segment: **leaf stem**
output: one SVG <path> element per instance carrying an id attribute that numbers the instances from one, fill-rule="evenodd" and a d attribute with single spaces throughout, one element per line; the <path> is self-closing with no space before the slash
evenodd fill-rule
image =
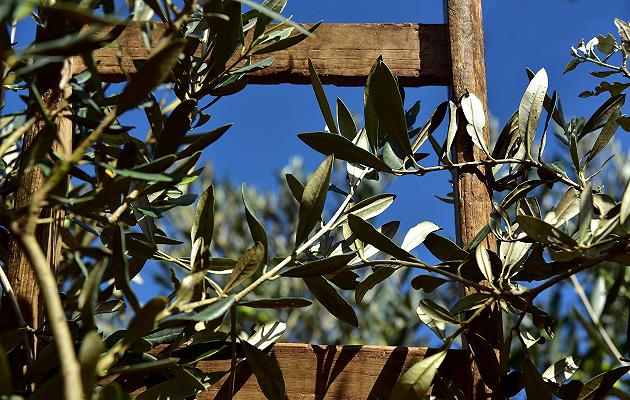
<path id="1" fill-rule="evenodd" d="M 628 365 L 622 361 L 623 356 L 622 355 L 614 343 L 599 319 L 594 310 L 591 303 L 586 295 L 583 287 L 575 275 L 570 277 L 576 293 L 583 304 L 590 318 L 607 346 L 611 356 L 613 356 L 621 366 Z"/>
<path id="2" fill-rule="evenodd" d="M 462 277 L 458 275 L 438 267 L 431 266 L 421 262 L 413 262 L 390 259 L 388 260 L 372 260 L 366 261 L 356 266 L 360 267 L 369 266 L 382 265 L 386 264 L 417 268 L 438 274 L 452 279 L 465 285 L 476 289 L 480 291 L 491 293 L 499 296 L 502 293 L 498 289 L 489 287 Z"/>
<path id="3" fill-rule="evenodd" d="M 440 165 L 428 167 L 422 167 L 421 169 L 413 170 L 394 170 L 393 173 L 397 175 L 414 175 L 421 176 L 427 173 L 432 172 L 457 169 L 461 169 L 469 167 L 480 166 L 493 166 L 505 164 L 519 164 L 542 169 L 552 174 L 560 181 L 581 191 L 582 186 L 574 181 L 543 163 L 532 159 L 520 159 L 510 158 L 508 159 L 492 159 L 469 161 L 470 162 L 455 163 L 447 165 Z"/>

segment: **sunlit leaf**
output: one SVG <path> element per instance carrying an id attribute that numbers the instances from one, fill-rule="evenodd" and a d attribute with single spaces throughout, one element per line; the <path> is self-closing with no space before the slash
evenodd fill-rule
<path id="1" fill-rule="evenodd" d="M 557 384 L 561 384 L 570 378 L 579 368 L 581 361 L 578 357 L 569 356 L 555 363 L 548 368 L 542 375 L 543 379 L 551 382 Z"/>
<path id="2" fill-rule="evenodd" d="M 402 374 L 392 389 L 389 400 L 413 400 L 422 398 L 427 394 L 439 367 L 447 356 L 447 350 L 442 351 L 427 357 L 415 364 Z"/>
<path id="3" fill-rule="evenodd" d="M 405 155 L 412 156 L 413 152 L 409 140 L 403 103 L 397 80 L 380 57 L 376 62 L 375 67 L 368 83 L 368 87 L 369 95 L 380 125 L 380 129 L 384 130 L 394 141 L 398 147 L 402 150 Z"/>
<path id="4" fill-rule="evenodd" d="M 526 154 L 531 157 L 531 148 L 535 135 L 539 119 L 541 115 L 543 104 L 548 86 L 548 78 L 545 69 L 540 69 L 530 82 L 520 102 L 518 118 L 520 135 L 525 145 Z"/>
<path id="5" fill-rule="evenodd" d="M 424 242 L 425 238 L 431 233 L 440 230 L 441 228 L 431 222 L 423 221 L 411 228 L 407 233 L 404 238 L 402 243 L 401 248 L 407 251 L 411 251 Z"/>
<path id="6" fill-rule="evenodd" d="M 348 217 L 349 226 L 354 236 L 358 239 L 365 243 L 367 243 L 392 256 L 400 260 L 408 261 L 416 259 L 415 257 L 397 245 L 389 238 L 376 230 L 373 226 L 357 216 L 350 214 Z"/>
<path id="7" fill-rule="evenodd" d="M 473 93 L 468 93 L 461 98 L 461 108 L 465 117 L 468 122 L 466 129 L 474 144 L 480 149 L 489 155 L 489 153 L 484 133 L 484 128 L 486 124 L 486 118 L 483 104 L 479 98 Z"/>
<path id="8" fill-rule="evenodd" d="M 232 273 L 228 279 L 224 286 L 224 292 L 228 292 L 253 275 L 258 269 L 263 262 L 264 258 L 264 246 L 259 241 L 254 246 L 247 249 L 241 256 L 234 267 Z"/>

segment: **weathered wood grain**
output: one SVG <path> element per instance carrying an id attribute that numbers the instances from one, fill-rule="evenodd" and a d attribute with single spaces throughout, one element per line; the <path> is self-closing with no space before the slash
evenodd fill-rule
<path id="1" fill-rule="evenodd" d="M 481 0 L 447 0 L 446 6 L 448 22 L 452 72 L 451 97 L 457 103 L 466 92 L 474 93 L 482 102 L 487 111 L 487 96 L 486 73 L 484 53 L 484 39 Z M 481 229 L 485 227 L 493 210 L 492 201 L 492 194 L 488 181 L 490 170 L 482 166 L 454 171 L 455 215 L 458 243 L 465 248 L 469 245 Z M 499 355 L 503 338 L 500 310 L 484 313 L 473 322 L 470 331 L 481 335 L 495 350 L 495 354 Z M 465 128 L 466 120 L 461 117 L 454 145 L 454 157 L 457 163 L 462 163 L 486 158 L 485 153 L 474 145 Z M 470 376 L 467 392 L 472 399 L 486 398 L 489 391 L 492 399 L 505 398 L 500 384 L 492 385 L 496 387 L 492 392 L 484 383 L 477 364 L 472 362 L 468 368 Z M 488 235 L 485 242 L 489 249 L 496 250 L 496 244 L 493 235 Z M 483 135 L 485 142 L 489 142 L 488 117 L 486 112 L 486 122 Z M 462 294 L 467 295 L 476 291 L 465 286 Z"/>
<path id="2" fill-rule="evenodd" d="M 426 348 L 416 348 L 381 346 L 323 346 L 308 344 L 276 344 L 269 353 L 277 362 L 283 373 L 288 400 L 366 400 L 387 399 L 394 384 L 402 372 L 434 351 Z M 265 398 L 254 376 L 244 361 L 237 366 L 235 400 L 264 400 Z M 451 350 L 440 369 L 441 373 L 457 386 L 462 386 L 467 373 L 462 367 L 465 363 L 466 357 L 465 353 L 457 350 Z M 207 391 L 199 395 L 198 399 L 213 400 L 229 399 L 230 381 L 227 375 Z M 230 367 L 230 360 L 200 362 L 197 366 L 205 372 L 228 371 Z M 145 389 L 140 387 L 130 387 L 137 395 Z M 130 377 L 125 381 L 117 380 L 126 385 L 132 384 L 134 380 Z"/>
<path id="3" fill-rule="evenodd" d="M 364 84 L 371 67 L 378 56 L 382 55 L 385 61 L 404 86 L 445 86 L 450 84 L 450 63 L 447 25 L 427 25 L 411 23 L 403 24 L 322 24 L 316 31 L 314 36 L 287 50 L 253 57 L 255 61 L 271 55 L 275 56 L 275 62 L 271 67 L 250 75 L 250 82 L 261 84 L 273 84 L 282 83 L 305 84 L 310 83 L 307 59 L 311 58 L 323 83 L 345 86 L 358 86 Z M 95 56 L 99 71 L 107 81 L 121 81 L 125 79 L 125 71 L 130 74 L 135 73 L 137 63 L 145 59 L 149 53 L 143 42 L 139 26 L 129 26 L 112 45 L 96 51 Z M 77 58 L 74 63 L 75 74 L 86 69 L 82 59 Z M 164 30 L 159 26 L 154 29 L 153 38 L 158 39 Z"/>

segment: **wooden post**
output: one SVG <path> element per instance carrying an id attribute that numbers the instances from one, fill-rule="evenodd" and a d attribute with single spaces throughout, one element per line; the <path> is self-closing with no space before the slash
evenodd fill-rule
<path id="1" fill-rule="evenodd" d="M 466 92 L 474 93 L 482 102 L 487 111 L 487 94 L 481 0 L 446 0 L 446 13 L 448 21 L 452 76 L 451 95 L 453 101 L 458 102 Z M 483 167 L 476 167 L 464 170 L 454 170 L 455 216 L 458 243 L 465 248 L 486 224 L 492 211 L 492 194 L 487 177 L 491 170 Z M 476 320 L 470 331 L 480 335 L 488 341 L 499 355 L 503 338 L 500 309 L 486 314 Z M 465 128 L 465 123 L 460 123 L 455 141 L 454 156 L 457 163 L 482 159 L 486 157 L 482 150 L 475 147 Z M 491 391 L 483 382 L 477 366 L 472 360 L 469 392 L 472 399 L 483 399 Z M 486 244 L 490 250 L 496 250 L 496 243 L 492 235 L 487 235 Z M 487 143 L 489 136 L 486 112 L 486 127 L 484 131 L 484 137 Z M 502 398 L 501 390 L 495 389 L 492 398 Z M 471 288 L 463 287 L 464 296 L 475 291 Z"/>
<path id="2" fill-rule="evenodd" d="M 42 318 L 40 292 L 36 277 L 27 257 L 15 237 L 12 237 L 9 244 L 9 258 L 7 266 L 7 275 L 26 324 L 35 329 L 39 326 Z M 30 203 L 32 195 L 42 187 L 45 179 L 38 165 L 26 170 L 24 157 L 46 129 L 46 123 L 34 106 L 28 111 L 32 115 L 38 115 L 38 120 L 24 136 L 21 162 L 14 208 L 17 213 L 22 213 L 17 222 L 21 225 L 27 217 L 24 211 Z M 63 83 L 71 74 L 71 64 L 55 63 L 41 69 L 36 78 L 35 86 L 40 94 L 44 105 L 48 113 L 57 112 L 64 98 Z M 52 222 L 39 224 L 36 231 L 38 240 L 53 269 L 58 266 L 61 254 L 61 241 L 59 237 L 59 226 L 63 223 L 64 215 L 63 211 L 52 212 L 49 208 L 42 208 L 39 218 L 52 220 Z M 56 127 L 56 139 L 53 145 L 56 152 L 62 155 L 69 155 L 72 144 L 72 124 L 64 112 L 59 112 L 53 122 Z M 36 41 L 41 42 L 61 37 L 68 33 L 62 15 L 45 15 L 47 11 L 43 10 L 41 16 L 47 19 L 46 28 L 38 27 Z M 0 321 L 0 332 L 16 328 L 17 319 L 8 317 L 15 312 L 8 301 L 3 301 L 0 315 L 7 316 Z M 67 190 L 64 185 L 60 185 L 59 191 Z M 31 102 L 35 101 L 31 92 Z"/>

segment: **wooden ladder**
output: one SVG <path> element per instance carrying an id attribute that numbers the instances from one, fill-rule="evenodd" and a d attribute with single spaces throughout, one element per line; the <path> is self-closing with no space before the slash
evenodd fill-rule
<path id="1" fill-rule="evenodd" d="M 365 84 L 370 68 L 380 54 L 403 86 L 411 87 L 430 86 L 450 86 L 450 98 L 455 102 L 468 92 L 476 94 L 486 107 L 486 81 L 481 0 L 445 0 L 447 23 L 430 25 L 412 23 L 400 24 L 323 24 L 316 30 L 316 35 L 287 50 L 276 53 L 274 65 L 251 75 L 250 82 L 260 84 L 275 84 L 280 83 L 309 84 L 310 80 L 307 60 L 311 58 L 323 83 L 341 86 L 359 86 Z M 271 350 L 285 376 L 287 399 L 375 399 L 388 398 L 390 390 L 402 372 L 432 351 L 426 348 L 363 346 L 321 346 L 305 344 L 278 344 Z M 454 177 L 456 232 L 460 246 L 467 246 L 484 226 L 492 210 L 491 193 L 485 182 L 485 172 L 482 168 L 456 172 Z M 104 81 L 117 82 L 125 79 L 124 72 L 135 73 L 135 64 L 148 56 L 139 28 L 134 26 L 127 29 L 118 40 L 119 45 L 101 49 L 95 52 L 98 69 Z M 452 350 L 440 369 L 449 379 L 468 393 L 472 399 L 485 398 L 485 388 L 476 367 L 466 351 Z M 455 163 L 484 158 L 460 125 L 454 146 Z M 264 399 L 254 376 L 243 367 L 237 374 L 237 399 Z M 489 315 L 471 328 L 491 341 L 497 350 L 501 340 L 500 320 L 495 316 Z M 199 398 L 228 398 L 229 382 L 222 381 Z M 206 361 L 198 366 L 205 371 L 229 370 L 229 361 Z M 78 57 L 73 66 L 75 74 L 86 68 Z M 156 38 L 161 35 L 160 29 L 155 29 Z M 469 293 L 469 288 L 463 288 L 462 294 Z M 488 243 L 490 249 L 496 244 Z"/>

